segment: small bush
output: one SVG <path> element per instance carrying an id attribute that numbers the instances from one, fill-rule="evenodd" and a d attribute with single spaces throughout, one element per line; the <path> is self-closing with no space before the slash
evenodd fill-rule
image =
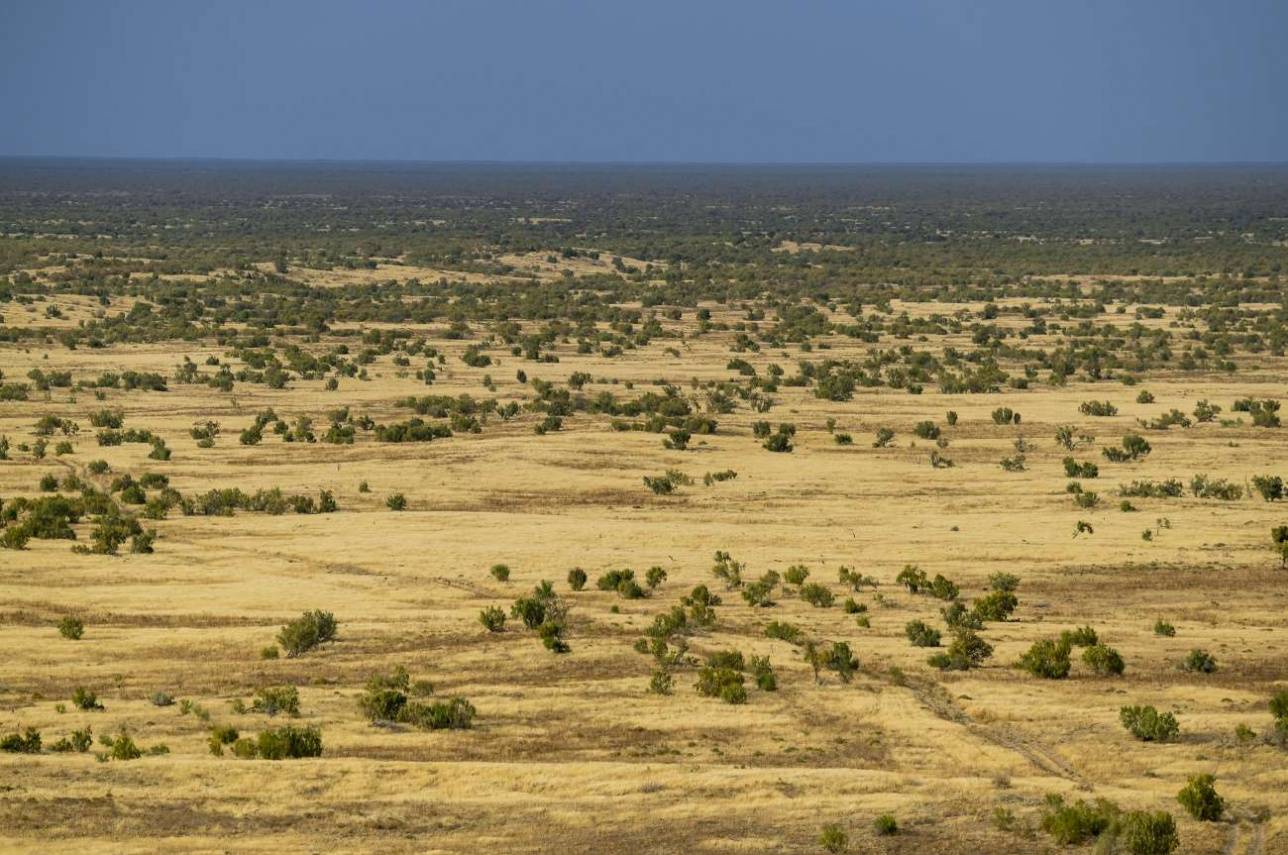
<path id="1" fill-rule="evenodd" d="M 1186 785 L 1178 793 L 1177 800 L 1193 818 L 1200 821 L 1215 822 L 1220 819 L 1224 811 L 1224 801 L 1217 793 L 1214 784 L 1214 776 L 1210 774 L 1201 774 L 1190 777 Z"/>
<path id="2" fill-rule="evenodd" d="M 699 673 L 696 688 L 699 693 L 708 697 L 717 697 L 729 704 L 741 704 L 746 702 L 747 697 L 743 675 L 734 669 L 725 667 L 714 667 L 709 665 L 702 668 Z"/>
<path id="3" fill-rule="evenodd" d="M 953 640 L 944 653 L 935 654 L 929 658 L 928 663 L 941 670 L 951 670 L 964 671 L 980 665 L 987 659 L 992 656 L 993 648 L 973 631 L 968 629 L 955 632 Z"/>
<path id="4" fill-rule="evenodd" d="M 1217 668 L 1215 659 L 1207 651 L 1200 649 L 1192 649 L 1180 666 L 1180 670 L 1191 673 L 1202 673 L 1206 674 L 1215 672 Z"/>
<path id="5" fill-rule="evenodd" d="M 907 623 L 905 627 L 905 634 L 913 645 L 919 647 L 939 647 L 942 633 L 919 620 L 914 620 Z"/>
<path id="6" fill-rule="evenodd" d="M 852 653 L 847 642 L 834 642 L 824 658 L 823 664 L 830 670 L 835 671 L 842 682 L 849 683 L 853 675 L 859 668 L 859 661 Z"/>
<path id="7" fill-rule="evenodd" d="M 650 679 L 649 692 L 660 695 L 671 695 L 673 687 L 673 677 L 669 672 L 660 669 L 654 671 Z"/>
<path id="8" fill-rule="evenodd" d="M 650 590 L 654 590 L 660 586 L 667 578 L 667 571 L 659 566 L 652 566 L 646 572 L 646 582 Z"/>
<path id="9" fill-rule="evenodd" d="M 257 690 L 251 709 L 255 712 L 273 716 L 283 713 L 293 717 L 300 715 L 299 696 L 298 689 L 294 686 L 284 685 L 263 687 Z"/>
<path id="10" fill-rule="evenodd" d="M 932 421 L 928 420 L 917 423 L 914 427 L 914 434 L 918 437 L 922 439 L 930 440 L 939 438 L 941 432 L 939 427 Z"/>
<path id="11" fill-rule="evenodd" d="M 1021 580 L 1017 575 L 1004 572 L 998 572 L 990 575 L 988 581 L 989 587 L 991 591 L 995 591 L 1011 593 L 1017 590 Z"/>
<path id="12" fill-rule="evenodd" d="M 400 493 L 396 493 L 387 497 L 386 505 L 390 511 L 402 511 L 406 509 L 407 505 L 407 500 L 404 494 Z"/>
<path id="13" fill-rule="evenodd" d="M 1131 855 L 1170 855 L 1179 845 L 1175 821 L 1171 815 L 1163 811 L 1155 812 L 1137 811 L 1124 814 L 1114 828 L 1116 840 L 1125 851 Z"/>
<path id="14" fill-rule="evenodd" d="M 123 730 L 117 737 L 101 736 L 100 741 L 107 749 L 106 758 L 115 761 L 125 761 L 137 759 L 143 756 L 143 752 L 130 736 Z"/>
<path id="15" fill-rule="evenodd" d="M 334 640 L 338 627 L 338 623 L 331 612 L 315 610 L 306 612 L 299 618 L 285 625 L 277 636 L 277 641 L 286 652 L 289 658 L 294 658 L 324 643 Z"/>
<path id="16" fill-rule="evenodd" d="M 808 583 L 801 587 L 799 593 L 801 599 L 815 607 L 822 608 L 830 607 L 834 602 L 834 595 L 829 589 L 817 583 Z"/>
<path id="17" fill-rule="evenodd" d="M 93 744 L 91 728 L 87 727 L 85 729 L 73 731 L 69 736 L 59 740 L 49 747 L 50 751 L 62 753 L 86 753 Z"/>
<path id="18" fill-rule="evenodd" d="M 1098 638 L 1097 634 L 1093 628 L 1089 626 L 1085 626 L 1072 630 L 1066 630 L 1061 633 L 1060 638 L 1060 642 L 1070 647 L 1089 647 L 1098 643 Z"/>
<path id="19" fill-rule="evenodd" d="M 1115 649 L 1102 644 L 1095 644 L 1088 647 L 1083 651 L 1082 658 L 1084 663 L 1089 666 L 1094 673 L 1100 676 L 1116 676 L 1124 674 L 1125 666 L 1123 658 Z"/>
<path id="20" fill-rule="evenodd" d="M 255 755 L 261 759 L 273 761 L 321 756 L 323 752 L 322 736 L 319 729 L 315 726 L 299 727 L 288 725 L 277 729 L 260 732 L 255 743 Z"/>
<path id="21" fill-rule="evenodd" d="M 213 755 L 221 757 L 225 746 L 234 744 L 239 739 L 240 735 L 236 729 L 230 725 L 217 725 L 212 727 L 208 742 L 209 751 Z"/>
<path id="22" fill-rule="evenodd" d="M 572 590 L 576 591 L 580 591 L 584 589 L 588 578 L 586 572 L 582 569 L 578 567 L 569 571 L 567 578 L 568 583 Z"/>
<path id="23" fill-rule="evenodd" d="M 796 586 L 802 585 L 811 572 L 803 565 L 793 565 L 783 572 L 783 579 L 789 584 Z"/>
<path id="24" fill-rule="evenodd" d="M 1179 724 L 1173 713 L 1159 713 L 1154 706 L 1125 706 L 1120 709 L 1120 720 L 1123 726 L 1136 738 L 1142 741 L 1168 742 L 1176 739 L 1179 734 Z"/>
<path id="25" fill-rule="evenodd" d="M 510 568 L 504 563 L 493 564 L 489 571 L 490 575 L 498 582 L 508 582 L 510 575 Z"/>
<path id="26" fill-rule="evenodd" d="M 875 831 L 878 835 L 887 836 L 896 834 L 899 829 L 896 818 L 892 815 L 887 813 L 879 816 L 874 820 L 873 826 Z"/>
<path id="27" fill-rule="evenodd" d="M 75 707 L 84 711 L 100 711 L 104 709 L 103 705 L 99 702 L 95 693 L 83 687 L 77 687 L 74 691 L 72 697 L 72 702 Z"/>
<path id="28" fill-rule="evenodd" d="M 835 855 L 847 852 L 849 843 L 848 836 L 840 826 L 835 824 L 824 825 L 819 838 L 819 845 L 826 851 Z"/>
<path id="29" fill-rule="evenodd" d="M 506 618 L 505 612 L 499 607 L 492 606 L 482 610 L 479 616 L 480 622 L 489 632 L 496 633 L 503 631 Z"/>
<path id="30" fill-rule="evenodd" d="M 21 734 L 15 732 L 0 738 L 0 751 L 12 753 L 19 753 L 36 754 L 40 753 L 42 745 L 42 738 L 40 732 L 34 728 L 29 727 Z"/>
<path id="31" fill-rule="evenodd" d="M 980 621 L 991 621 L 998 622 L 1007 620 L 1018 605 L 1018 599 L 1014 593 L 1004 590 L 993 590 L 988 594 L 974 601 L 972 605 L 972 613 Z"/>
<path id="32" fill-rule="evenodd" d="M 1107 800 L 1097 799 L 1093 804 L 1080 800 L 1071 805 L 1064 802 L 1062 797 L 1052 794 L 1047 797 L 1045 809 L 1040 821 L 1041 829 L 1052 836 L 1059 845 L 1076 845 L 1098 837 L 1110 828 L 1119 815 L 1119 809 Z"/>
<path id="33" fill-rule="evenodd" d="M 61 636 L 70 640 L 78 640 L 82 638 L 84 630 L 84 624 L 80 619 L 72 616 L 65 616 L 58 622 L 58 630 Z"/>
<path id="34" fill-rule="evenodd" d="M 798 643 L 803 637 L 803 633 L 799 627 L 786 622 L 772 621 L 765 627 L 765 634 L 767 637 L 786 641 L 792 644 Z"/>
<path id="35" fill-rule="evenodd" d="M 1017 666 L 1035 676 L 1046 679 L 1062 679 L 1068 676 L 1071 666 L 1069 647 L 1055 640 L 1043 639 L 1034 643 L 1018 662 Z"/>
<path id="36" fill-rule="evenodd" d="M 1156 636 L 1169 637 L 1173 637 L 1177 634 L 1174 626 L 1169 622 L 1159 618 L 1154 625 L 1153 631 Z"/>

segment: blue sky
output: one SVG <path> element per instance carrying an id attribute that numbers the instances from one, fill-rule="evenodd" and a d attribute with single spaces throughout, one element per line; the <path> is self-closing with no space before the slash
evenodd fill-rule
<path id="1" fill-rule="evenodd" d="M 1288 161 L 1288 3 L 1281 0 L 959 0 L 779 0 L 420 0 L 222 0 L 0 1 L 0 155 L 542 161 L 884 162 L 1019 162 Z"/>

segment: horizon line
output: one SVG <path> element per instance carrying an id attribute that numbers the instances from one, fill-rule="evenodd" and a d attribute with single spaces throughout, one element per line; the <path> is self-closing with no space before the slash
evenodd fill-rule
<path id="1" fill-rule="evenodd" d="M 1234 166 L 1277 167 L 1288 166 L 1288 160 L 1017 160 L 911 161 L 879 160 L 856 161 L 800 160 L 610 160 L 435 159 L 393 158 L 336 158 L 217 156 L 14 154 L 0 153 L 0 161 L 44 161 L 87 162 L 263 164 L 348 165 L 584 167 L 618 166 L 623 167 L 1018 167 L 1229 167 Z"/>

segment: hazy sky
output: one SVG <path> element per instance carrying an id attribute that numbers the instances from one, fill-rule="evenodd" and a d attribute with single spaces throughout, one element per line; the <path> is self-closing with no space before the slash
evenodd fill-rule
<path id="1" fill-rule="evenodd" d="M 0 0 L 0 155 L 463 160 L 648 161 L 1288 161 L 1288 0 L 574 0 L 128 0 Z"/>

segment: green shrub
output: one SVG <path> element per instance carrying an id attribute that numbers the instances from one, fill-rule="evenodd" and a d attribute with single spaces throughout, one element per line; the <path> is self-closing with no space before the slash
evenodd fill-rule
<path id="1" fill-rule="evenodd" d="M 484 609 L 480 612 L 479 618 L 482 625 L 490 632 L 497 633 L 503 631 L 506 618 L 505 612 L 499 607 L 492 606 Z"/>
<path id="2" fill-rule="evenodd" d="M 405 706 L 399 716 L 399 720 L 424 730 L 457 730 L 470 729 L 477 712 L 474 706 L 463 697 L 453 697 L 447 700 L 430 703 L 410 702 Z"/>
<path id="3" fill-rule="evenodd" d="M 490 575 L 498 582 L 507 582 L 510 577 L 510 568 L 504 563 L 493 564 L 489 571 Z"/>
<path id="4" fill-rule="evenodd" d="M 840 826 L 835 824 L 824 825 L 819 838 L 819 845 L 826 851 L 835 855 L 847 852 L 849 843 L 848 836 Z"/>
<path id="5" fill-rule="evenodd" d="M 21 734 L 15 732 L 0 738 L 0 751 L 12 753 L 21 753 L 36 754 L 40 753 L 42 745 L 42 738 L 40 732 L 34 728 L 29 727 Z"/>
<path id="6" fill-rule="evenodd" d="M 1073 804 L 1066 804 L 1058 794 L 1047 795 L 1045 808 L 1040 821 L 1041 830 L 1052 836 L 1059 845 L 1077 845 L 1098 837 L 1112 826 L 1120 812 L 1114 804 L 1103 799 L 1098 799 L 1093 803 L 1079 800 Z"/>
<path id="7" fill-rule="evenodd" d="M 829 589 L 817 583 L 808 583 L 801 587 L 799 593 L 801 599 L 815 607 L 822 608 L 830 607 L 834 602 L 834 595 Z"/>
<path id="8" fill-rule="evenodd" d="M 1079 408 L 1080 412 L 1085 415 L 1099 417 L 1111 417 L 1117 415 L 1118 411 L 1116 407 L 1108 401 L 1092 401 L 1084 401 Z"/>
<path id="9" fill-rule="evenodd" d="M 921 570 L 915 565 L 907 564 L 896 577 L 895 583 L 904 587 L 911 593 L 915 594 L 928 585 L 928 580 L 925 572 Z"/>
<path id="10" fill-rule="evenodd" d="M 1179 724 L 1173 713 L 1160 713 L 1154 706 L 1125 706 L 1120 709 L 1120 720 L 1123 726 L 1136 738 L 1142 741 L 1168 742 L 1177 738 L 1179 734 Z"/>
<path id="11" fill-rule="evenodd" d="M 1284 499 L 1284 482 L 1281 476 L 1262 476 L 1253 476 L 1252 481 L 1253 486 L 1263 499 L 1268 502 Z"/>
<path id="12" fill-rule="evenodd" d="M 1277 692 L 1272 696 L 1269 702 L 1269 709 L 1276 722 L 1288 725 L 1288 688 Z M 1288 730 L 1288 727 L 1281 728 Z"/>
<path id="13" fill-rule="evenodd" d="M 99 702 L 95 693 L 83 687 L 77 687 L 74 691 L 72 697 L 72 702 L 75 707 L 84 711 L 100 711 L 104 709 L 103 705 Z"/>
<path id="14" fill-rule="evenodd" d="M 859 661 L 852 653 L 847 642 L 834 642 L 822 661 L 825 667 L 836 672 L 841 682 L 848 683 L 859 667 Z"/>
<path id="15" fill-rule="evenodd" d="M 998 572 L 990 575 L 988 580 L 989 586 L 991 591 L 995 591 L 1013 593 L 1017 590 L 1020 583 L 1020 578 L 1016 575 L 1004 572 Z"/>
<path id="16" fill-rule="evenodd" d="M 930 583 L 928 587 L 928 592 L 934 597 L 943 600 L 955 600 L 959 594 L 959 589 L 957 585 L 939 573 L 934 578 Z"/>
<path id="17" fill-rule="evenodd" d="M 272 716 L 283 713 L 293 717 L 300 714 L 298 689 L 294 686 L 285 685 L 263 687 L 257 690 L 252 706 L 252 711 Z"/>
<path id="18" fill-rule="evenodd" d="M 91 728 L 87 727 L 80 730 L 73 731 L 70 735 L 59 740 L 49 747 L 50 751 L 61 753 L 86 753 L 93 744 Z"/>
<path id="19" fill-rule="evenodd" d="M 1189 778 L 1187 783 L 1178 793 L 1177 800 L 1194 819 L 1201 821 L 1216 822 L 1221 818 L 1224 810 L 1224 801 L 1217 793 L 1214 784 L 1214 776 L 1210 774 L 1199 774 Z"/>
<path id="20" fill-rule="evenodd" d="M 11 525 L 0 531 L 0 548 L 19 550 L 25 549 L 32 536 L 30 528 L 25 525 Z"/>
<path id="21" fill-rule="evenodd" d="M 646 572 L 646 582 L 650 590 L 654 590 L 660 586 L 667 578 L 667 571 L 663 568 L 659 566 L 652 566 Z"/>
<path id="22" fill-rule="evenodd" d="M 941 432 L 939 428 L 933 421 L 927 420 L 916 423 L 913 431 L 916 436 L 922 439 L 931 440 L 939 438 Z"/>
<path id="23" fill-rule="evenodd" d="M 811 572 L 803 565 L 792 565 L 783 574 L 783 579 L 789 584 L 796 586 L 802 585 Z"/>
<path id="24" fill-rule="evenodd" d="M 100 741 L 107 749 L 106 758 L 115 761 L 125 761 L 137 759 L 143 756 L 143 752 L 128 733 L 123 731 L 115 737 L 101 736 Z"/>
<path id="25" fill-rule="evenodd" d="M 882 836 L 887 836 L 896 834 L 899 830 L 896 818 L 891 814 L 886 813 L 879 816 L 874 820 L 873 826 L 876 833 Z"/>
<path id="26" fill-rule="evenodd" d="M 1006 590 L 994 590 L 973 602 L 971 612 L 980 621 L 992 621 L 997 622 L 1007 620 L 1018 605 L 1018 599 L 1014 593 Z"/>
<path id="27" fill-rule="evenodd" d="M 1217 670 L 1216 661 L 1206 650 L 1192 649 L 1180 666 L 1180 670 L 1191 673 L 1212 673 Z"/>
<path id="28" fill-rule="evenodd" d="M 84 624 L 80 619 L 72 616 L 65 616 L 58 622 L 58 630 L 61 636 L 70 640 L 78 640 L 82 638 L 84 630 Z"/>
<path id="29" fill-rule="evenodd" d="M 653 672 L 650 679 L 649 687 L 649 691 L 655 694 L 663 695 L 667 695 L 671 694 L 673 687 L 673 676 L 667 671 L 659 669 Z"/>
<path id="30" fill-rule="evenodd" d="M 1044 639 L 1034 643 L 1018 662 L 1017 666 L 1035 676 L 1046 679 L 1062 679 L 1068 676 L 1071 666 L 1069 647 L 1056 640 Z"/>
<path id="31" fill-rule="evenodd" d="M 1100 676 L 1115 676 L 1123 674 L 1125 667 L 1124 661 L 1120 654 L 1112 648 L 1102 644 L 1094 644 L 1084 650 L 1082 656 L 1083 661 L 1096 674 Z"/>
<path id="32" fill-rule="evenodd" d="M 1067 478 L 1082 478 L 1093 479 L 1098 477 L 1098 466 L 1093 462 L 1088 461 L 1079 463 L 1072 456 L 1063 458 L 1063 466 Z"/>
<path id="33" fill-rule="evenodd" d="M 786 641 L 792 644 L 798 643 L 803 637 L 803 633 L 799 627 L 786 622 L 772 621 L 765 627 L 765 634 L 767 637 Z"/>
<path id="34" fill-rule="evenodd" d="M 1174 818 L 1165 811 L 1152 812 L 1135 811 L 1124 814 L 1116 824 L 1114 830 L 1117 843 L 1130 855 L 1169 855 L 1180 845 Z"/>
<path id="35" fill-rule="evenodd" d="M 224 747 L 236 743 L 240 736 L 237 730 L 230 725 L 217 725 L 212 727 L 208 742 L 209 751 L 212 755 L 222 756 Z"/>
<path id="36" fill-rule="evenodd" d="M 1174 626 L 1169 622 L 1162 619 L 1158 619 L 1153 627 L 1153 631 L 1156 636 L 1170 637 L 1174 637 L 1176 633 Z"/>
<path id="37" fill-rule="evenodd" d="M 709 665 L 702 668 L 699 672 L 696 688 L 699 693 L 708 697 L 717 697 L 727 703 L 734 704 L 745 703 L 747 698 L 743 675 L 733 668 L 723 667 L 714 667 Z"/>
<path id="38" fill-rule="evenodd" d="M 914 620 L 907 623 L 905 627 L 905 634 L 913 645 L 919 647 L 939 647 L 941 639 L 941 633 L 919 620 Z"/>
<path id="39" fill-rule="evenodd" d="M 1097 634 L 1093 628 L 1089 626 L 1085 626 L 1072 630 L 1066 630 L 1061 633 L 1060 638 L 1060 642 L 1069 647 L 1088 647 L 1098 644 L 1098 638 Z"/>
<path id="40" fill-rule="evenodd" d="M 277 641 L 286 652 L 289 659 L 294 658 L 324 643 L 334 640 L 338 628 L 338 624 L 332 613 L 320 610 L 305 611 L 301 617 L 285 625 L 278 634 Z"/>
<path id="41" fill-rule="evenodd" d="M 402 511 L 406 509 L 407 505 L 407 499 L 403 493 L 396 493 L 387 497 L 386 505 L 390 511 Z"/>
<path id="42" fill-rule="evenodd" d="M 928 660 L 929 664 L 941 670 L 957 670 L 964 671 L 980 665 L 987 659 L 992 656 L 993 648 L 973 631 L 967 629 L 956 632 L 952 641 L 945 652 L 933 655 Z"/>
<path id="43" fill-rule="evenodd" d="M 758 688 L 763 691 L 777 691 L 776 675 L 768 656 L 751 656 L 748 662 L 748 667 Z"/>
<path id="44" fill-rule="evenodd" d="M 312 725 L 301 727 L 287 725 L 276 729 L 261 732 L 256 739 L 255 748 L 255 755 L 262 759 L 273 761 L 298 758 L 319 757 L 323 752 L 322 737 L 319 729 Z"/>
<path id="45" fill-rule="evenodd" d="M 1193 497 L 1203 499 L 1214 499 L 1226 501 L 1236 501 L 1243 497 L 1243 486 L 1220 478 L 1210 478 L 1203 474 L 1197 474 L 1191 479 L 1190 486 Z"/>
<path id="46" fill-rule="evenodd" d="M 577 591 L 583 590 L 587 581 L 587 574 L 583 569 L 576 567 L 569 571 L 567 578 L 568 583 L 572 590 Z"/>

